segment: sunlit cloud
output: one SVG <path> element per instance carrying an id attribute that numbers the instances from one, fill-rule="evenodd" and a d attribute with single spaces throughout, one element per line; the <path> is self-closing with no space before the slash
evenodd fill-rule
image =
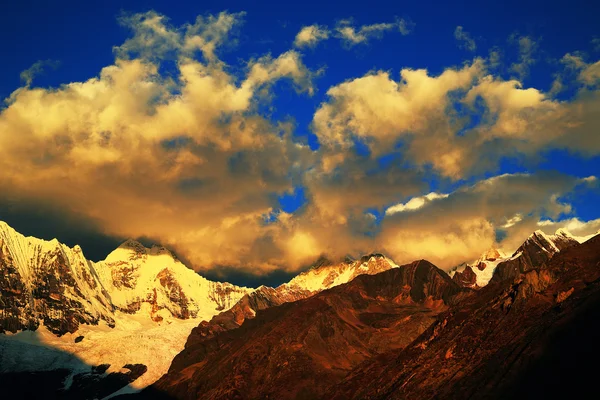
<path id="1" fill-rule="evenodd" d="M 406 203 L 402 204 L 402 203 L 389 207 L 386 211 L 386 215 L 391 215 L 400 212 L 413 211 L 418 209 L 424 206 L 428 202 L 433 201 L 437 199 L 445 198 L 449 196 L 448 194 L 441 194 L 432 192 L 424 196 L 415 197 L 411 199 Z"/>
<path id="2" fill-rule="evenodd" d="M 512 64 L 510 70 L 515 73 L 517 78 L 521 80 L 525 79 L 529 74 L 531 66 L 537 62 L 535 57 L 538 47 L 538 43 L 528 36 L 521 36 L 514 34 L 509 37 L 509 42 L 517 45 L 519 53 L 519 61 Z"/>
<path id="3" fill-rule="evenodd" d="M 562 85 L 575 88 L 571 99 L 560 100 L 542 89 L 525 85 L 521 77 L 528 73 L 538 45 L 528 37 L 513 37 L 520 49 L 519 67 L 505 65 L 516 77 L 500 75 L 504 52 L 494 47 L 487 58 L 478 57 L 434 71 L 397 64 L 390 70 L 375 70 L 318 88 L 317 72 L 305 64 L 301 51 L 333 36 L 351 47 L 396 31 L 405 36 L 413 27 L 407 20 L 360 26 L 343 20 L 333 29 L 317 25 L 304 26 L 294 38 L 294 47 L 275 54 L 256 54 L 233 67 L 222 53 L 237 46 L 236 31 L 243 29 L 244 13 L 200 16 L 190 23 L 175 27 L 163 14 L 150 13 L 123 15 L 119 21 L 131 30 L 130 38 L 113 48 L 115 60 L 88 79 L 50 88 L 33 86 L 41 63 L 23 72 L 23 84 L 10 95 L 0 113 L 0 181 L 3 191 L 26 203 L 45 202 L 56 209 L 91 220 L 104 233 L 118 237 L 151 237 L 179 251 L 197 271 L 224 267 L 257 274 L 303 269 L 323 253 L 334 257 L 380 250 L 402 263 L 425 257 L 445 268 L 475 257 L 493 245 L 512 250 L 538 226 L 548 229 L 565 226 L 587 235 L 597 225 L 579 220 L 568 194 L 598 186 L 596 176 L 580 177 L 551 172 L 499 174 L 499 166 L 503 159 L 518 156 L 535 161 L 552 148 L 569 151 L 582 158 L 600 153 L 600 139 L 596 133 L 600 125 L 599 64 L 576 52 L 565 55 L 559 64 Z M 319 144 L 311 149 L 298 135 L 297 122 L 272 112 L 276 97 L 285 90 L 306 98 L 326 92 L 316 103 L 309 128 Z M 302 187 L 304 199 L 300 208 L 284 211 L 277 199 Z M 461 27 L 457 38 L 469 49 L 471 37 Z M 450 187 L 432 187 L 431 181 L 449 182 Z M 499 243 L 497 239 L 499 230 L 506 235 Z"/>
<path id="4" fill-rule="evenodd" d="M 384 33 L 388 32 L 397 31 L 402 35 L 408 35 L 414 27 L 414 23 L 404 19 L 398 19 L 394 22 L 386 23 L 379 23 L 357 27 L 353 25 L 353 21 L 349 20 L 343 20 L 339 21 L 335 28 L 336 36 L 344 41 L 349 46 L 368 43 L 370 39 L 381 38 Z"/>
<path id="5" fill-rule="evenodd" d="M 328 39 L 330 34 L 329 30 L 325 27 L 317 25 L 311 25 L 307 26 L 304 26 L 298 33 L 295 38 L 294 42 L 294 46 L 301 48 L 304 47 L 312 47 L 316 46 L 318 42 Z"/>

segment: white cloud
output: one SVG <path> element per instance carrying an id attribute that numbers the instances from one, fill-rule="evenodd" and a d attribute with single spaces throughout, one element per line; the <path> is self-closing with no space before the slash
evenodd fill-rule
<path id="1" fill-rule="evenodd" d="M 390 207 L 386 210 L 386 215 L 391 215 L 400 212 L 413 211 L 418 209 L 422 207 L 427 203 L 441 198 L 445 198 L 449 196 L 448 194 L 443 194 L 432 192 L 426 195 L 415 197 L 411 199 L 407 202 L 394 205 Z"/>

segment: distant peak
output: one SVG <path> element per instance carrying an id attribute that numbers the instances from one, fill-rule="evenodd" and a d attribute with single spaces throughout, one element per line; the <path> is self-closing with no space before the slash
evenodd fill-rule
<path id="1" fill-rule="evenodd" d="M 333 262 L 327 257 L 323 255 L 321 255 L 313 265 L 313 268 L 317 268 L 327 266 L 333 265 Z"/>
<path id="2" fill-rule="evenodd" d="M 555 235 L 559 236 L 572 237 L 574 236 L 568 231 L 564 228 L 558 228 L 560 229 L 556 230 Z"/>
<path id="3" fill-rule="evenodd" d="M 380 259 L 385 257 L 383 254 L 379 253 L 371 253 L 361 257 L 360 262 L 363 263 L 367 262 L 372 258 Z"/>
<path id="4" fill-rule="evenodd" d="M 142 245 L 139 241 L 129 238 L 131 239 L 128 239 L 119 246 L 118 248 L 123 249 L 130 249 L 138 251 L 141 250 L 146 250 L 146 247 Z"/>
<path id="5" fill-rule="evenodd" d="M 346 255 L 343 260 L 344 263 L 349 264 L 350 264 L 356 261 L 356 259 L 349 255 Z"/>
<path id="6" fill-rule="evenodd" d="M 153 255 L 168 255 L 174 258 L 176 258 L 175 254 L 169 249 L 168 248 L 161 245 L 153 245 L 150 250 L 150 254 Z"/>

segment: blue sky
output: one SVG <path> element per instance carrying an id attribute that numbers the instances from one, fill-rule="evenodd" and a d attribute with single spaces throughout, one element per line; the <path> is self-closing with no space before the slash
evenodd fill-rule
<path id="1" fill-rule="evenodd" d="M 0 130 L 23 169 L 0 174 L 10 194 L 0 200 L 0 217 L 26 233 L 76 243 L 79 232 L 92 258 L 101 259 L 115 243 L 131 235 L 173 246 L 193 266 L 208 276 L 245 282 L 277 283 L 323 253 L 337 255 L 383 250 L 401 259 L 414 256 L 397 242 L 422 242 L 423 233 L 410 233 L 432 223 L 427 215 L 456 215 L 439 223 L 439 239 L 458 254 L 447 263 L 469 256 L 470 241 L 480 240 L 484 248 L 500 233 L 509 248 L 541 220 L 576 221 L 581 232 L 596 230 L 600 193 L 592 178 L 600 171 L 598 120 L 592 113 L 597 102 L 600 50 L 599 5 L 584 1 L 562 2 L 520 1 L 486 2 L 307 2 L 288 4 L 281 2 L 101 2 L 62 1 L 54 4 L 32 1 L 7 4 L 0 15 L 1 44 L 0 97 L 7 99 L 0 117 Z M 121 59 L 156 66 L 157 72 L 148 82 L 161 84 L 161 101 L 170 102 L 186 93 L 180 69 L 189 56 L 209 66 L 207 53 L 185 53 L 178 45 L 161 54 L 158 47 L 125 41 L 144 37 L 139 25 L 122 23 L 123 19 L 153 11 L 167 32 L 182 32 L 200 16 L 233 15 L 236 22 L 216 48 L 217 63 L 207 72 L 241 89 L 253 65 L 272 66 L 285 53 L 299 70 L 294 74 L 272 70 L 273 77 L 252 87 L 251 103 L 233 111 L 217 97 L 201 106 L 222 122 L 217 125 L 208 117 L 176 132 L 146 134 L 131 129 L 154 115 L 156 103 L 123 103 L 128 110 L 151 109 L 141 116 L 96 127 L 110 106 L 100 101 L 85 112 L 97 115 L 84 122 L 68 114 L 73 89 L 61 85 L 87 82 Z M 401 71 L 425 70 L 436 85 L 446 71 L 464 71 L 471 80 L 445 92 L 442 113 L 417 104 L 422 93 L 429 96 L 442 87 L 423 86 L 407 95 L 409 114 L 395 116 L 385 124 L 387 103 L 396 113 L 405 99 L 386 97 L 379 85 L 402 85 Z M 37 117 L 16 115 L 21 106 L 30 110 L 35 89 L 42 89 L 46 100 L 35 106 L 39 117 L 61 118 L 61 130 L 51 131 L 55 119 L 36 129 Z M 345 39 L 338 28 L 349 25 L 356 31 L 377 24 L 392 24 L 357 44 Z M 301 28 L 318 24 L 329 36 L 312 46 L 293 45 Z M 227 142 L 235 130 L 255 125 L 268 132 L 269 140 L 253 137 L 252 144 Z M 119 210 L 114 220 L 96 199 L 112 202 L 120 189 L 129 206 L 144 214 Z M 403 204 L 432 192 L 450 196 L 424 200 L 423 206 L 408 213 L 385 212 L 396 204 Z M 503 201 L 491 202 L 498 191 L 476 195 L 490 178 L 494 184 L 507 180 Z M 485 83 L 488 78 L 496 83 L 517 80 L 521 86 L 503 95 Z M 87 134 L 105 137 L 111 152 L 100 156 Z M 134 160 L 131 155 L 149 152 L 170 163 L 150 166 L 147 159 Z M 475 214 L 466 214 L 452 199 L 468 194 Z M 387 101 L 371 110 L 368 118 L 361 114 L 364 92 L 368 102 Z M 33 223 L 26 207 L 53 209 Z M 439 262 L 452 252 L 431 251 L 427 246 L 418 249 Z M 526 202 L 519 185 L 541 189 L 528 197 L 537 205 Z M 62 172 L 76 164 L 86 180 Z M 81 228 L 61 226 L 59 214 L 65 221 L 82 220 Z M 37 148 L 18 143 L 29 134 Z M 528 174 L 531 183 L 516 183 L 518 174 Z M 75 196 L 56 189 L 73 184 Z M 398 120 L 412 118 L 411 113 L 424 113 L 406 125 Z M 451 138 L 439 133 L 451 125 Z M 49 184 L 34 190 L 36 179 Z M 160 195 L 148 187 L 154 179 Z M 209 231 L 225 235 L 219 241 Z M 293 143 L 310 146 L 299 151 Z M 193 94 L 203 96 L 204 86 Z M 368 82 L 360 78 L 380 76 Z M 477 97 L 467 100 L 469 90 Z"/>

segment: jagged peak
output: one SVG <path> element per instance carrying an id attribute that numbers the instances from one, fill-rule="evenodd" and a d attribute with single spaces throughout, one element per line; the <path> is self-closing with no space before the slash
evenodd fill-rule
<path id="1" fill-rule="evenodd" d="M 360 258 L 360 262 L 362 263 L 367 262 L 372 258 L 380 259 L 382 258 L 387 259 L 387 257 L 380 253 L 372 253 L 364 255 Z"/>
<path id="2" fill-rule="evenodd" d="M 538 229 L 537 229 L 528 237 L 531 238 L 541 238 L 549 240 L 549 238 L 542 230 Z"/>
<path id="3" fill-rule="evenodd" d="M 321 267 L 333 265 L 333 261 L 330 260 L 327 256 L 323 255 L 321 255 L 313 265 L 313 268 L 319 268 Z"/>
<path id="4" fill-rule="evenodd" d="M 132 238 L 129 238 L 118 246 L 118 249 L 131 249 L 135 250 L 142 249 L 148 250 L 147 248 L 138 241 Z"/>
<path id="5" fill-rule="evenodd" d="M 556 230 L 555 235 L 560 236 L 570 237 L 572 238 L 574 237 L 569 231 L 564 228 L 560 228 Z"/>
<path id="6" fill-rule="evenodd" d="M 347 264 L 350 264 L 356 261 L 356 259 L 350 255 L 346 255 L 344 258 L 343 262 Z"/>

